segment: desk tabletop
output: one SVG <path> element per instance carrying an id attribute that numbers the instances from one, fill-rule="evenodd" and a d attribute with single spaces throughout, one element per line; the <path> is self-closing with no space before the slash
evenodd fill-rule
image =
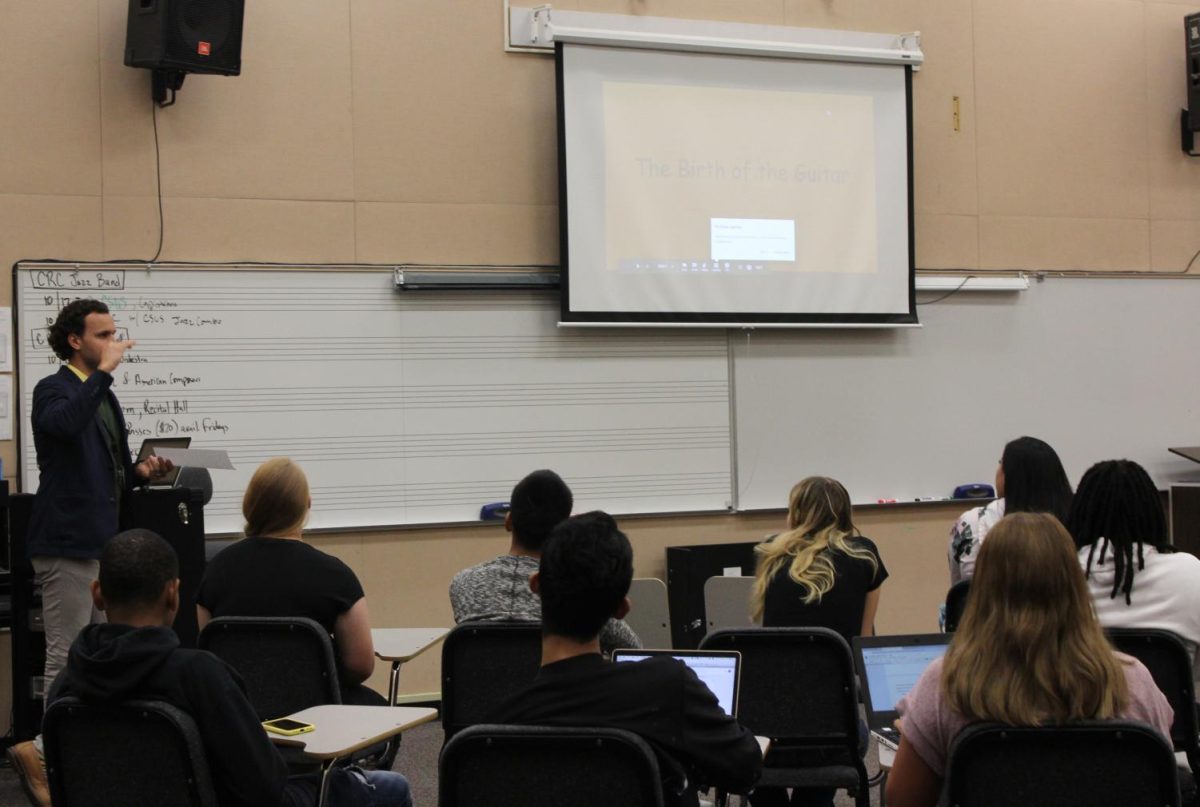
<path id="1" fill-rule="evenodd" d="M 443 639 L 450 629 L 441 627 L 425 627 L 421 628 L 379 628 L 370 630 L 376 657 L 382 660 L 397 662 L 407 662 Z"/>
<path id="2" fill-rule="evenodd" d="M 288 716 L 288 718 L 314 725 L 314 731 L 294 736 L 284 736 L 267 733 L 275 744 L 302 748 L 306 755 L 315 759 L 331 759 L 345 756 L 374 744 L 383 742 L 407 729 L 432 721 L 438 717 L 437 709 L 418 707 L 364 706 L 336 704 L 311 707 Z"/>

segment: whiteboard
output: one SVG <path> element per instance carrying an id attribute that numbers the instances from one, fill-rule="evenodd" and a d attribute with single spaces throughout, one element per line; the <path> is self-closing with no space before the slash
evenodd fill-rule
<path id="1" fill-rule="evenodd" d="M 133 452 L 145 437 L 191 435 L 193 447 L 227 450 L 237 470 L 213 471 L 214 495 L 205 512 L 207 532 L 220 535 L 241 530 L 240 497 L 254 469 L 268 456 L 289 455 L 307 471 L 312 489 L 311 528 L 344 528 L 474 520 L 485 502 L 507 501 L 514 483 L 535 467 L 557 470 L 575 491 L 577 513 L 598 507 L 620 514 L 728 508 L 732 489 L 728 349 L 724 333 L 639 331 L 558 331 L 556 295 L 543 292 L 395 292 L 391 267 L 264 268 L 92 265 L 20 263 L 15 269 L 19 356 L 22 490 L 36 490 L 37 474 L 29 416 L 33 385 L 59 364 L 46 342 L 46 327 L 66 301 L 87 295 L 107 302 L 119 327 L 139 342 L 115 373 L 115 390 L 129 424 Z"/>
<path id="2" fill-rule="evenodd" d="M 737 500 L 739 509 L 785 508 L 789 487 L 808 474 L 828 475 L 843 481 L 856 503 L 948 495 L 958 483 L 991 482 L 1005 442 L 1022 435 L 1041 437 L 1058 450 L 1074 486 L 1090 465 L 1103 459 L 1130 458 L 1144 465 L 1160 486 L 1198 475 L 1200 466 L 1167 452 L 1169 446 L 1200 444 L 1200 281 L 1181 278 L 1050 278 L 1021 293 L 963 292 L 919 309 L 923 328 L 885 331 L 751 332 L 732 338 L 737 456 Z"/>

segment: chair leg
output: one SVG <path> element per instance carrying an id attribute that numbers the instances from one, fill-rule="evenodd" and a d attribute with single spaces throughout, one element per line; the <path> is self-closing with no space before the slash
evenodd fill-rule
<path id="1" fill-rule="evenodd" d="M 318 795 L 317 807 L 324 807 L 326 801 L 329 782 L 330 773 L 335 765 L 336 760 L 331 760 L 324 764 Z"/>

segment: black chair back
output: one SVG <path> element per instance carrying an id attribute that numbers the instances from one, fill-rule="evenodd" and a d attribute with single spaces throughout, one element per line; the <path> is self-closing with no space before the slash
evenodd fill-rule
<path id="1" fill-rule="evenodd" d="M 1091 721 L 1056 727 L 1019 728 L 984 723 L 966 728 L 957 737 L 950 752 L 946 781 L 947 804 L 953 807 L 1028 807 L 1032 805 L 1054 805 L 1058 807 L 1171 807 L 1180 803 L 1174 755 L 1164 738 L 1149 726 L 1133 722 Z"/>
<path id="2" fill-rule="evenodd" d="M 43 735 L 49 786 L 54 807 L 123 807 L 127 805 L 177 805 L 181 807 L 218 807 L 200 735 L 192 718 L 169 704 L 135 700 L 118 704 L 86 704 L 73 697 L 57 699 L 44 714 Z"/>
<path id="3" fill-rule="evenodd" d="M 945 603 L 945 611 L 944 632 L 955 632 L 965 611 L 970 587 L 970 579 L 968 578 L 952 585 L 947 593 Z"/>
<path id="4" fill-rule="evenodd" d="M 773 742 L 758 787 L 818 787 L 845 788 L 855 796 L 858 805 L 869 804 L 869 781 L 860 749 L 858 689 L 850 646 L 840 634 L 826 628 L 750 628 L 718 630 L 703 638 L 700 649 L 740 651 L 742 657 L 738 720 L 756 735 L 772 738 Z"/>
<path id="5" fill-rule="evenodd" d="M 541 654 L 541 624 L 528 622 L 467 622 L 457 626 L 445 636 L 442 648 L 442 722 L 447 742 L 458 730 L 487 721 L 491 711 L 533 682 L 540 664 Z"/>
<path id="6" fill-rule="evenodd" d="M 663 807 L 662 783 L 655 755 L 642 739 L 624 730 L 593 728 L 562 728 L 481 724 L 460 730 L 443 748 L 439 763 L 439 807 L 525 807 L 532 803 L 553 807 Z"/>
<path id="7" fill-rule="evenodd" d="M 221 617 L 212 620 L 199 635 L 198 648 L 210 651 L 233 667 L 243 679 L 249 699 L 260 719 L 267 720 L 285 716 L 316 705 L 342 703 L 331 637 L 318 622 L 305 618 L 276 617 Z"/>
<path id="8" fill-rule="evenodd" d="M 1195 685 L 1190 653 L 1179 637 L 1172 632 L 1155 629 L 1113 628 L 1106 631 L 1116 649 L 1136 658 L 1146 666 L 1158 687 L 1167 699 L 1175 714 L 1170 736 L 1175 750 L 1185 753 L 1193 774 L 1200 773 L 1200 729 L 1197 718 Z"/>

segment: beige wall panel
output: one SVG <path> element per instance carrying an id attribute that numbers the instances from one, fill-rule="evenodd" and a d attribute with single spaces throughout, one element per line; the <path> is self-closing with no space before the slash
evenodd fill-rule
<path id="1" fill-rule="evenodd" d="M 165 236 L 161 261 L 185 261 L 350 262 L 354 260 L 354 205 L 349 202 L 320 202 L 195 198 L 165 198 L 164 202 Z M 154 254 L 158 236 L 158 217 L 156 200 L 152 197 L 107 197 L 104 202 L 104 229 L 107 256 L 148 258 Z"/>
<path id="2" fill-rule="evenodd" d="M 393 0 L 352 0 L 356 198 L 371 201 L 521 203 L 554 204 L 557 199 L 557 157 L 553 60 L 545 55 L 503 53 L 503 6 L 495 0 L 462 0 L 434 3 L 400 2 Z"/>
<path id="3" fill-rule="evenodd" d="M 366 590 L 374 627 L 450 626 L 454 624 L 448 598 L 449 581 L 457 571 L 507 551 L 509 538 L 499 525 L 469 525 L 382 532 L 315 535 L 307 539 L 314 545 L 348 561 Z M 870 508 L 856 512 L 856 524 L 878 544 L 891 576 L 884 589 L 877 628 L 882 632 L 900 633 L 936 631 L 937 609 L 949 584 L 945 555 L 949 526 L 962 508 L 957 504 L 890 509 Z M 622 529 L 628 534 L 635 550 L 635 575 L 665 578 L 665 550 L 667 546 L 755 541 L 781 529 L 786 515 L 782 511 L 756 514 L 620 518 Z M 411 694 L 440 691 L 440 650 L 435 648 L 401 669 L 401 693 Z M 388 665 L 379 663 L 370 684 L 386 693 Z"/>
<path id="4" fill-rule="evenodd" d="M 1144 271 L 1149 269 L 1149 222 L 1144 219 L 1086 219 L 985 216 L 980 216 L 980 269 L 1083 269 L 1097 271 Z"/>
<path id="5" fill-rule="evenodd" d="M 979 268 L 979 219 L 975 216 L 933 214 L 917 210 L 915 228 L 916 266 L 922 269 L 936 269 Z"/>
<path id="6" fill-rule="evenodd" d="M 101 193 L 99 102 L 97 91 L 97 28 L 95 0 L 47 0 L 33 3 L 26 0 L 0 0 L 0 28 L 4 33 L 4 45 L 0 50 L 0 131 L 4 132 L 0 153 L 0 193 L 88 195 Z"/>
<path id="7" fill-rule="evenodd" d="M 102 256 L 101 197 L 79 196 L 14 195 L 0 194 L 0 266 L 6 279 L 0 286 L 0 304 L 11 305 L 10 268 L 14 262 L 23 259 L 49 258 L 68 260 L 99 260 Z"/>
<path id="8" fill-rule="evenodd" d="M 275 199 L 348 200 L 354 197 L 348 0 L 260 0 L 245 6 L 242 76 L 234 77 L 192 75 L 186 79 L 175 106 L 158 110 L 164 194 L 175 196 Z M 153 145 L 148 72 L 122 66 L 127 3 L 122 0 L 101 0 L 101 44 L 103 80 L 106 193 L 121 195 L 145 193 L 147 182 L 153 183 Z"/>
<path id="9" fill-rule="evenodd" d="M 853 29 L 897 33 L 920 30 L 926 62 L 921 69 L 913 74 L 914 157 L 915 207 L 918 212 L 973 214 L 978 213 L 972 5 L 960 0 L 859 0 L 855 3 L 851 23 Z M 953 98 L 958 96 L 960 130 L 955 132 L 953 118 Z"/>
<path id="10" fill-rule="evenodd" d="M 857 0 L 821 0 L 817 2 L 810 0 L 784 0 L 784 24 L 800 27 L 827 28 L 843 30 L 854 30 L 857 21 L 861 3 Z"/>
<path id="11" fill-rule="evenodd" d="M 1144 4 L 1136 0 L 978 0 L 975 5 L 975 31 L 980 213 L 984 214 L 1116 218 L 1146 218 L 1148 209 Z"/>
<path id="12" fill-rule="evenodd" d="M 1200 248 L 1200 220 L 1155 220 L 1150 222 L 1150 231 L 1151 267 L 1154 271 L 1169 272 L 1182 272 Z M 1191 264 L 1190 273 L 1200 275 L 1200 257 Z"/>
<path id="13" fill-rule="evenodd" d="M 1150 216 L 1156 219 L 1200 219 L 1200 159 L 1186 156 L 1181 149 L 1179 126 L 1180 109 L 1187 107 L 1183 24 L 1184 9 L 1168 3 L 1149 3 L 1146 7 L 1148 120 L 1149 124 Z M 1200 9 L 1192 2 L 1193 9 Z"/>
<path id="14" fill-rule="evenodd" d="M 393 262 L 523 264 L 558 264 L 558 208 L 549 205 L 409 204 L 363 202 L 357 205 L 357 237 L 358 259 L 365 262 Z"/>
<path id="15" fill-rule="evenodd" d="M 762 24 L 784 24 L 783 4 L 778 0 L 575 0 L 563 6 L 582 11 L 645 16 L 668 17 Z M 518 1 L 512 5 L 527 5 Z M 529 6 L 538 4 L 530 1 Z"/>

